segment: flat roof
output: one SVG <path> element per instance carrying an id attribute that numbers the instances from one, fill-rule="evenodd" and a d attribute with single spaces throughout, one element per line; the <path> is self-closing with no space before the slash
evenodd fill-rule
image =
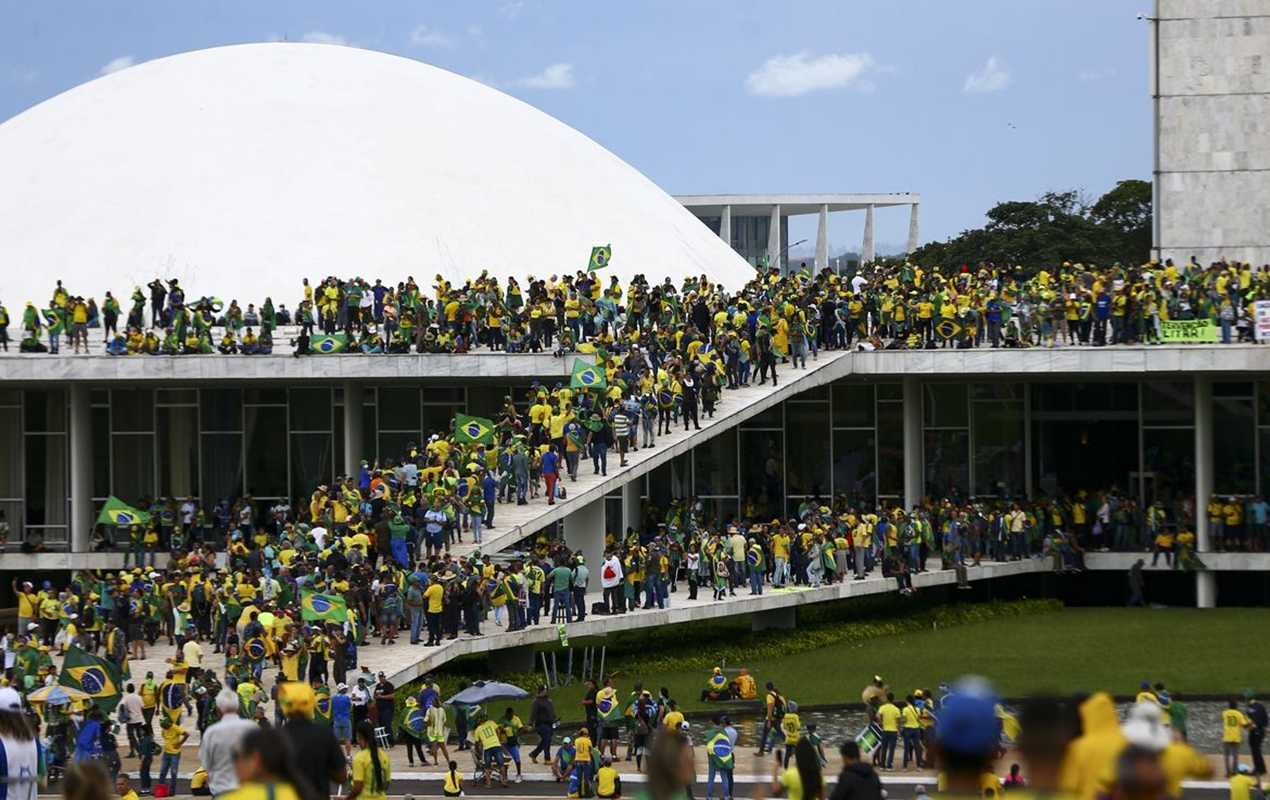
<path id="1" fill-rule="evenodd" d="M 82 382 L 97 384 L 146 383 L 184 385 L 208 382 L 231 383 L 332 383 L 347 380 L 383 381 L 424 380 L 448 384 L 511 379 L 568 378 L 576 356 L 589 360 L 590 356 L 502 353 L 369 355 L 353 354 L 296 358 L 287 353 L 251 356 L 232 355 L 132 356 L 73 355 L 64 351 L 62 355 L 0 353 L 0 385 Z M 1247 344 L 1180 345 L 1035 348 L 1022 349 L 906 350 L 869 352 L 831 353 L 833 378 L 854 377 L 894 380 L 906 376 L 977 379 L 1009 376 L 1043 378 L 1160 376 L 1194 374 L 1219 374 L 1237 377 L 1250 373 L 1270 373 L 1270 346 Z"/>
<path id="2" fill-rule="evenodd" d="M 861 210 L 869 206 L 886 207 L 920 204 L 921 200 L 919 193 L 822 193 L 796 194 L 730 194 L 678 195 L 674 198 L 698 216 L 720 215 L 724 206 L 731 206 L 733 216 L 768 216 L 773 205 L 780 204 L 782 216 L 793 216 L 819 213 L 822 206 L 829 205 L 829 212 Z"/>

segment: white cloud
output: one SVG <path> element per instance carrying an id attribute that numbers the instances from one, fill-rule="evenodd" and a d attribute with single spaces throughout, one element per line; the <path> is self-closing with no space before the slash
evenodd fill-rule
<path id="1" fill-rule="evenodd" d="M 515 19 L 523 9 L 525 5 L 524 0 L 511 0 L 502 4 L 498 9 L 498 13 L 505 18 L 510 19 Z"/>
<path id="2" fill-rule="evenodd" d="M 449 48 L 455 44 L 450 36 L 421 24 L 414 28 L 410 35 L 410 43 L 415 46 L 422 47 Z"/>
<path id="3" fill-rule="evenodd" d="M 1011 76 L 1008 70 L 995 55 L 989 57 L 983 66 L 978 70 L 968 75 L 963 86 L 963 93 L 991 93 L 1001 91 L 1008 87 L 1011 81 Z"/>
<path id="4" fill-rule="evenodd" d="M 135 64 L 135 58 L 131 55 L 123 55 L 115 58 L 108 62 L 100 68 L 99 74 L 104 76 L 130 67 Z"/>
<path id="5" fill-rule="evenodd" d="M 339 45 L 346 46 L 350 44 L 347 38 L 341 35 L 319 30 L 305 32 L 301 37 L 301 41 L 311 43 Z"/>
<path id="6" fill-rule="evenodd" d="M 533 89 L 552 90 L 571 89 L 577 84 L 573 72 L 573 65 L 568 63 L 558 63 L 547 66 L 541 73 L 521 78 L 512 83 L 516 86 Z"/>
<path id="7" fill-rule="evenodd" d="M 861 77 L 878 66 L 869 53 L 847 53 L 813 56 L 805 50 L 791 55 L 772 56 L 746 78 L 747 92 L 754 95 L 774 97 L 798 96 L 815 91 L 839 89 L 862 84 Z"/>

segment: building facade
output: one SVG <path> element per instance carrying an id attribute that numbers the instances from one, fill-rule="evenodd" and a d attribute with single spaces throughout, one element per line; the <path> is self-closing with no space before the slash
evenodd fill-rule
<path id="1" fill-rule="evenodd" d="M 1155 254 L 1184 263 L 1194 254 L 1202 264 L 1226 258 L 1261 265 L 1270 261 L 1270 62 L 1270 0 L 1158 0 L 1151 33 L 1150 66 L 1155 124 Z"/>
<path id="2" fill-rule="evenodd" d="M 864 507 L 910 505 L 922 496 L 995 498 L 1056 497 L 1115 489 L 1128 499 L 1205 504 L 1197 482 L 1207 446 L 1211 493 L 1244 497 L 1270 492 L 1270 373 L 1201 375 L 1172 373 L 1034 377 L 973 374 L 914 377 L 849 375 L 800 393 L 719 433 L 638 479 L 640 495 L 661 508 L 673 499 L 695 497 L 718 523 L 745 512 L 772 515 L 794 512 L 802 501 L 844 496 Z M 87 546 L 71 535 L 76 469 L 82 469 L 94 513 L 111 494 L 136 505 L 158 496 L 195 499 L 209 510 L 218 500 L 252 496 L 260 512 L 280 502 L 305 502 L 314 488 L 354 469 L 361 460 L 396 460 L 431 433 L 447 429 L 456 411 L 493 417 L 508 399 L 526 408 L 532 377 L 465 381 L 441 378 L 284 382 L 261 380 L 198 385 L 72 384 L 9 386 L 0 391 L 0 507 L 13 530 L 12 542 L 35 536 L 52 549 Z M 609 522 L 623 520 L 620 490 L 610 495 Z M 86 445 L 91 459 L 77 458 L 77 449 Z"/>

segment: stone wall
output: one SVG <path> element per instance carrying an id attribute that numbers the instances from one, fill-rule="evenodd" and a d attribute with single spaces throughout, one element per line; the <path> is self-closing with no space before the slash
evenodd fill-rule
<path id="1" fill-rule="evenodd" d="M 1157 200 L 1160 255 L 1184 262 L 1193 254 L 1206 263 L 1221 257 L 1270 264 L 1270 112 L 1270 0 L 1158 0 L 1159 170 Z"/>

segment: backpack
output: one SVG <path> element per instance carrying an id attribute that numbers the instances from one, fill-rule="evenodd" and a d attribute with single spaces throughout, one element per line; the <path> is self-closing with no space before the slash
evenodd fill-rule
<path id="1" fill-rule="evenodd" d="M 773 718 L 777 720 L 782 719 L 786 712 L 786 703 L 785 698 L 778 693 L 773 691 L 770 694 L 775 698 L 773 708 Z"/>
<path id="2" fill-rule="evenodd" d="M 127 705 L 121 703 L 117 707 L 117 719 L 120 724 L 128 724 L 131 720 Z"/>

